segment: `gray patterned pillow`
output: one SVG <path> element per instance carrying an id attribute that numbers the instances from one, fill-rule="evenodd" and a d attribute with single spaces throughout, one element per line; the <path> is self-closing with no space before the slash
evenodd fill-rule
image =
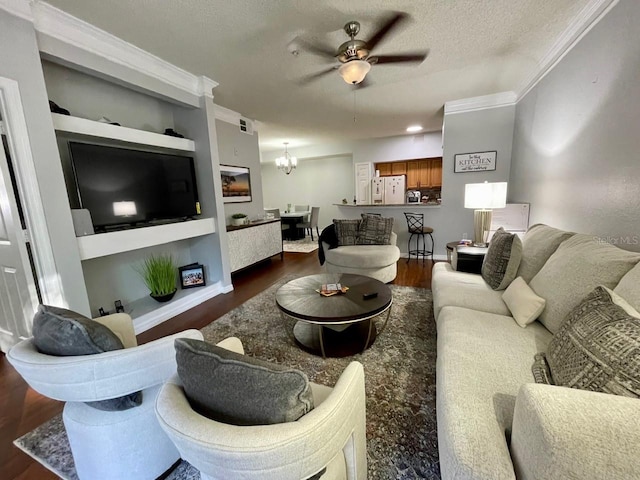
<path id="1" fill-rule="evenodd" d="M 522 254 L 522 244 L 518 236 L 507 232 L 501 227 L 495 233 L 492 238 L 486 255 L 484 259 L 481 271 L 482 277 L 493 290 L 505 290 L 516 277 Z"/>
<path id="2" fill-rule="evenodd" d="M 599 286 L 572 310 L 550 342 L 546 356 L 555 385 L 620 395 L 640 399 L 640 356 L 637 351 L 640 340 L 640 315 L 620 297 L 605 287 Z"/>
<path id="3" fill-rule="evenodd" d="M 88 355 L 123 349 L 123 345 L 119 338 L 107 327 L 85 316 L 73 311 L 57 307 L 45 305 L 40 305 L 34 317 L 33 324 L 33 341 L 37 349 L 42 353 L 55 356 L 73 356 Z M 99 401 L 86 402 L 86 404 L 99 410 L 114 411 L 126 410 L 138 406 L 142 403 L 142 392 L 136 392 L 121 397 Z"/>
<path id="4" fill-rule="evenodd" d="M 335 231 L 339 246 L 356 245 L 360 226 L 361 220 L 334 219 L 333 222 L 335 226 Z"/>
<path id="5" fill-rule="evenodd" d="M 236 353 L 200 340 L 179 338 L 175 340 L 177 371 L 192 408 L 199 413 L 213 420 L 234 425 L 267 425 L 295 421 L 313 409 L 314 405 L 310 384 L 306 375 L 298 370 L 281 366 Z"/>
<path id="6" fill-rule="evenodd" d="M 356 243 L 360 245 L 389 245 L 390 243 L 393 224 L 393 218 L 387 218 L 377 215 L 361 214 L 362 218 L 362 222 L 360 224 L 358 237 Z"/>

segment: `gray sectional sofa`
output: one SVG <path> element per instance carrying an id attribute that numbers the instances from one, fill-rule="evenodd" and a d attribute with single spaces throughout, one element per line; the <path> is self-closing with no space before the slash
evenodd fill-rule
<path id="1" fill-rule="evenodd" d="M 493 291 L 480 275 L 457 272 L 447 263 L 436 263 L 433 269 L 432 287 L 437 328 L 437 415 L 440 464 L 443 479 L 495 480 L 504 479 L 548 480 L 555 479 L 639 479 L 640 472 L 640 399 L 550 385 L 536 384 L 532 370 L 535 354 L 545 351 L 567 314 L 599 285 L 604 285 L 626 300 L 636 310 L 640 310 L 640 254 L 627 252 L 591 236 L 562 231 L 543 225 L 533 225 L 522 241 L 522 259 L 517 273 L 546 304 L 538 319 L 524 328 L 516 323 L 502 297 L 504 291 Z"/>

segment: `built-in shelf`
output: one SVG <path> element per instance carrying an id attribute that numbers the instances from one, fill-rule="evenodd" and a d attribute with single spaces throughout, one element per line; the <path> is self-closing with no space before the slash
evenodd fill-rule
<path id="1" fill-rule="evenodd" d="M 203 219 L 191 220 L 182 222 L 116 231 L 85 236 L 77 238 L 81 260 L 86 260 L 172 242 L 210 234 L 215 232 L 215 224 L 213 218 L 201 218 Z"/>
<path id="2" fill-rule="evenodd" d="M 133 319 L 135 333 L 138 334 L 149 329 L 186 311 L 213 297 L 223 293 L 227 293 L 233 290 L 232 286 L 223 287 L 219 281 L 214 284 L 203 287 L 184 289 L 178 289 L 174 297 L 171 301 L 164 303 L 160 303 L 153 299 L 149 296 L 136 300 L 125 306 L 125 310 Z"/>
<path id="3" fill-rule="evenodd" d="M 195 143 L 191 140 L 183 138 L 174 137 L 162 134 L 129 128 L 67 115 L 52 113 L 53 124 L 56 131 L 71 133 L 89 137 L 110 139 L 137 144 L 190 152 L 195 151 Z"/>

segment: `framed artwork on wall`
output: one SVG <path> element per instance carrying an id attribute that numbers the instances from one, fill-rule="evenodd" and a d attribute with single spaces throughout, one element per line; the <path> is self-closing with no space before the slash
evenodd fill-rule
<path id="1" fill-rule="evenodd" d="M 224 165 L 220 165 L 223 199 L 224 203 L 252 202 L 251 192 L 250 173 L 249 168 L 243 167 Z"/>
<path id="2" fill-rule="evenodd" d="M 497 151 L 488 151 L 486 152 L 480 152 L 460 154 L 456 154 L 454 157 L 454 173 L 463 173 L 485 171 L 492 171 L 496 170 Z"/>

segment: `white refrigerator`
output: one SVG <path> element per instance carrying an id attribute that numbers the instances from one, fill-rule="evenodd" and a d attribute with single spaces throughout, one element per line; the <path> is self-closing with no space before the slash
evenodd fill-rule
<path id="1" fill-rule="evenodd" d="M 406 179 L 404 175 L 394 176 L 382 177 L 384 180 L 384 197 L 383 204 L 405 204 L 406 186 Z"/>
<path id="2" fill-rule="evenodd" d="M 372 179 L 372 204 L 384 204 L 385 177 L 376 177 Z"/>

